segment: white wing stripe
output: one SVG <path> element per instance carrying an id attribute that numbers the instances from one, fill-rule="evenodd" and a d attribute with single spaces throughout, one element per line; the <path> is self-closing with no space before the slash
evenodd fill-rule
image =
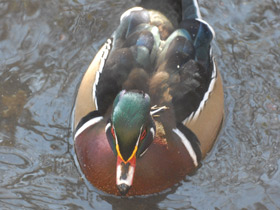
<path id="1" fill-rule="evenodd" d="M 174 131 L 173 132 L 177 134 L 180 138 L 182 142 L 186 148 L 190 155 L 194 163 L 195 167 L 199 166 L 198 165 L 197 157 L 195 152 L 190 142 L 182 132 L 177 128 L 172 130 Z"/>
<path id="2" fill-rule="evenodd" d="M 75 141 L 78 136 L 89 127 L 99 122 L 104 118 L 100 116 L 101 117 L 96 117 L 88 121 L 79 128 L 75 134 L 74 141 Z"/>

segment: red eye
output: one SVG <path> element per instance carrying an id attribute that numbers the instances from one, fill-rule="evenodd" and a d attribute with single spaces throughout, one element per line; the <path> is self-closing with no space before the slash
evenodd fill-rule
<path id="1" fill-rule="evenodd" d="M 115 133 L 113 127 L 111 127 L 111 133 L 114 139 L 115 139 Z"/>
<path id="2" fill-rule="evenodd" d="M 140 139 L 141 141 L 145 138 L 146 134 L 147 134 L 146 129 L 144 129 L 141 135 Z"/>

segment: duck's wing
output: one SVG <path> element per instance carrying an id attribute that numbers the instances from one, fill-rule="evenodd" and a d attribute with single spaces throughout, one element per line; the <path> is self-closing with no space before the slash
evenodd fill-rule
<path id="1" fill-rule="evenodd" d="M 205 104 L 212 90 L 217 78 L 217 73 L 212 55 L 211 54 L 211 42 L 214 36 L 214 31 L 205 21 L 201 20 L 199 10 L 193 5 L 190 6 L 186 4 L 187 8 L 183 9 L 183 19 L 179 26 L 179 28 L 170 35 L 165 42 L 162 50 L 157 57 L 156 72 L 150 82 L 150 90 L 152 97 L 155 95 L 154 99 L 155 99 L 154 103 L 165 104 L 171 103 L 172 104 L 177 122 L 185 122 L 199 115 Z"/>

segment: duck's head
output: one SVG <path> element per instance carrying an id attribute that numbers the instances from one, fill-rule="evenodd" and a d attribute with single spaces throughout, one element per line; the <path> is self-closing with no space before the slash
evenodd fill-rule
<path id="1" fill-rule="evenodd" d="M 132 185 L 136 164 L 136 160 L 144 154 L 154 139 L 155 131 L 155 126 L 150 111 L 151 108 L 149 95 L 141 91 L 128 91 L 122 90 L 117 96 L 114 101 L 113 105 L 111 118 L 108 122 L 106 128 L 106 134 L 110 145 L 114 153 L 117 157 L 116 176 L 116 184 L 121 194 L 125 195 Z"/>

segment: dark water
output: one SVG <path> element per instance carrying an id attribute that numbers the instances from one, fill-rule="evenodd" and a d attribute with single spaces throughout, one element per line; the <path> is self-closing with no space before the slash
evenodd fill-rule
<path id="1" fill-rule="evenodd" d="M 41 1 L 37 0 L 5 1 L 1 0 L 0 5 L 0 209 L 176 209 L 280 209 L 280 201 L 280 57 L 280 0 L 236 0 L 200 1 L 202 15 L 212 25 L 216 32 L 216 39 L 214 43 L 214 51 L 224 82 L 226 117 L 224 127 L 211 154 L 203 161 L 203 165 L 194 176 L 188 177 L 177 186 L 163 194 L 141 198 L 122 199 L 106 195 L 98 191 L 84 181 L 74 163 L 72 142 L 71 115 L 77 87 L 91 60 L 101 45 L 117 25 L 120 14 L 126 9 L 135 5 L 137 1 L 117 0 L 103 0 Z"/>

